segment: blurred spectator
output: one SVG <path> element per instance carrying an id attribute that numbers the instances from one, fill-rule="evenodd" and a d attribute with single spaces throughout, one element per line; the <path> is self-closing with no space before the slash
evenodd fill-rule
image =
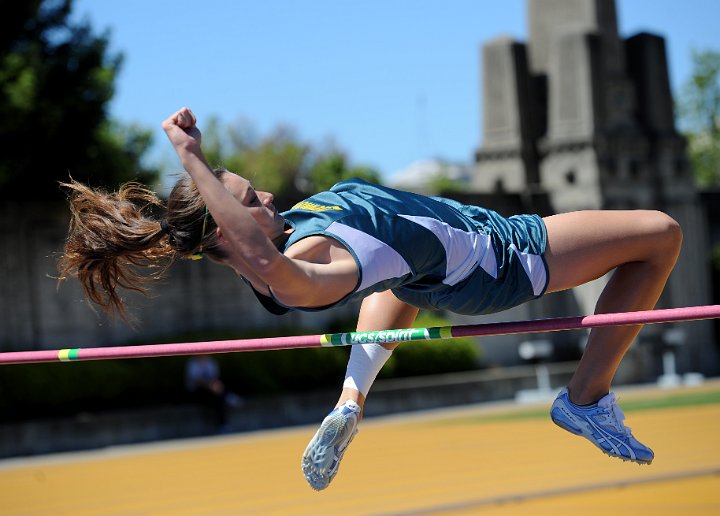
<path id="1" fill-rule="evenodd" d="M 190 358 L 186 364 L 185 377 L 186 389 L 195 401 L 211 408 L 214 412 L 216 424 L 221 432 L 228 431 L 228 406 L 240 406 L 241 401 L 238 396 L 226 391 L 225 386 L 220 377 L 220 371 L 217 361 L 209 355 L 197 355 Z"/>

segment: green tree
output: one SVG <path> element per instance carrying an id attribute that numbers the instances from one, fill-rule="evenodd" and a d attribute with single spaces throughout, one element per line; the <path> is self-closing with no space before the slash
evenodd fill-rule
<path id="1" fill-rule="evenodd" d="M 688 141 L 690 157 L 698 184 L 702 186 L 720 186 L 720 52 L 709 50 L 692 52 L 693 73 L 682 89 L 678 104 L 678 112 Z"/>
<path id="2" fill-rule="evenodd" d="M 467 190 L 467 185 L 461 181 L 452 177 L 451 169 L 451 165 L 447 163 L 441 162 L 440 167 L 437 174 L 431 178 L 428 185 L 429 191 L 437 195 L 445 195 L 459 192 L 463 192 Z"/>
<path id="3" fill-rule="evenodd" d="M 114 93 L 114 82 L 122 62 L 122 56 L 108 54 L 108 35 L 96 36 L 87 22 L 75 23 L 69 19 L 73 0 L 30 0 L 13 4 L 13 8 L 3 9 L 0 25 L 0 158 L 0 198 L 29 199 L 52 199 L 60 196 L 58 181 L 65 181 L 70 177 L 93 184 L 112 187 L 131 178 L 152 184 L 157 178 L 157 171 L 141 165 L 141 159 L 151 144 L 150 131 L 134 126 L 124 126 L 108 121 L 107 105 Z"/>
<path id="4" fill-rule="evenodd" d="M 310 167 L 308 174 L 308 179 L 312 189 L 317 191 L 328 189 L 336 183 L 343 180 L 354 178 L 358 178 L 377 183 L 380 182 L 380 177 L 378 172 L 372 168 L 360 165 L 352 165 L 348 163 L 348 159 L 345 153 L 339 150 L 332 150 L 318 155 Z"/>
<path id="5" fill-rule="evenodd" d="M 278 127 L 267 135 L 259 136 L 252 124 L 243 119 L 233 124 L 221 124 L 217 117 L 213 116 L 208 121 L 203 130 L 203 149 L 208 162 L 213 166 L 224 167 L 250 180 L 257 189 L 271 192 L 278 198 L 295 200 L 303 194 L 298 188 L 310 151 L 309 146 L 301 142 L 293 130 L 286 127 Z"/>
<path id="6" fill-rule="evenodd" d="M 312 145 L 301 140 L 295 131 L 290 128 L 281 126 L 263 136 L 258 135 L 253 126 L 245 120 L 229 125 L 222 125 L 215 116 L 206 123 L 203 132 L 203 149 L 211 166 L 222 166 L 251 180 L 256 189 L 271 191 L 282 202 L 292 202 L 309 194 L 329 188 L 338 181 L 353 178 L 360 178 L 375 182 L 380 182 L 380 174 L 372 168 L 350 164 L 344 152 L 335 148 L 320 150 L 314 149 Z"/>

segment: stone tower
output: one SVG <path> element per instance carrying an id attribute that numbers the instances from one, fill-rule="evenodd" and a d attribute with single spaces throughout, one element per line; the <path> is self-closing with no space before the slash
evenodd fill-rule
<path id="1" fill-rule="evenodd" d="M 472 184 L 477 193 L 546 194 L 555 213 L 583 209 L 624 209 L 647 208 L 664 210 L 681 223 L 685 235 L 684 250 L 661 303 L 665 306 L 706 305 L 710 297 L 706 220 L 695 188 L 683 137 L 676 131 L 664 38 L 643 32 L 623 40 L 618 34 L 615 0 L 528 0 L 529 43 L 500 38 L 486 43 L 482 50 L 483 81 L 484 139 L 477 152 Z M 683 324 L 689 344 L 684 350 L 682 366 L 689 370 L 702 370 L 709 356 L 716 357 L 710 323 Z M 577 302 L 586 313 L 591 313 L 603 281 L 576 291 Z"/>

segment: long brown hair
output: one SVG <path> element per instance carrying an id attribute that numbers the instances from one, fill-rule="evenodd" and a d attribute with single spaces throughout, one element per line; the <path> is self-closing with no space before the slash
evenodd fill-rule
<path id="1" fill-rule="evenodd" d="M 218 259 L 223 258 L 216 236 L 216 225 L 190 176 L 184 175 L 173 187 L 166 204 L 152 191 L 141 184 L 132 182 L 124 184 L 115 192 L 92 188 L 73 180 L 61 185 L 67 189 L 71 216 L 68 234 L 63 254 L 58 264 L 61 280 L 77 276 L 87 298 L 109 315 L 118 315 L 128 322 L 127 308 L 119 288 L 147 294 L 150 284 L 158 280 L 175 259 L 196 255 L 198 251 Z M 217 168 L 214 172 L 219 179 L 227 170 Z"/>

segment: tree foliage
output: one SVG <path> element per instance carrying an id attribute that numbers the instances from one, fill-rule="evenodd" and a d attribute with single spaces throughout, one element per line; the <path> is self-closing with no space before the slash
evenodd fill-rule
<path id="1" fill-rule="evenodd" d="M 309 170 L 308 177 L 311 185 L 314 190 L 324 190 L 329 188 L 336 183 L 340 181 L 352 178 L 358 178 L 377 183 L 380 182 L 380 177 L 377 171 L 373 168 L 361 165 L 351 165 L 348 161 L 347 155 L 341 150 L 334 149 L 316 157 Z"/>
<path id="2" fill-rule="evenodd" d="M 369 167 L 351 164 L 345 152 L 334 147 L 327 149 L 319 149 L 301 139 L 293 129 L 281 126 L 264 135 L 259 135 L 252 125 L 244 119 L 234 124 L 222 125 L 217 118 L 211 118 L 203 129 L 203 148 L 210 165 L 224 167 L 249 179 L 257 189 L 269 191 L 282 200 L 290 202 L 327 188 L 340 181 L 352 178 L 360 178 L 375 182 L 380 182 L 380 173 Z"/>
<path id="3" fill-rule="evenodd" d="M 693 70 L 692 75 L 683 86 L 678 105 L 678 112 L 688 140 L 690 157 L 698 184 L 702 186 L 720 186 L 720 52 L 709 50 L 692 52 Z"/>
<path id="4" fill-rule="evenodd" d="M 139 162 L 151 143 L 150 132 L 139 127 L 114 124 L 108 120 L 107 106 L 114 93 L 114 83 L 122 62 L 122 56 L 108 54 L 108 35 L 96 36 L 88 23 L 70 21 L 72 0 L 30 0 L 14 3 L 12 8 L 4 9 L 0 26 L 0 159 L 0 198 L 47 199 L 59 197 L 58 183 L 71 177 L 91 184 L 113 186 L 130 179 L 153 183 L 158 171 L 141 167 Z"/>

